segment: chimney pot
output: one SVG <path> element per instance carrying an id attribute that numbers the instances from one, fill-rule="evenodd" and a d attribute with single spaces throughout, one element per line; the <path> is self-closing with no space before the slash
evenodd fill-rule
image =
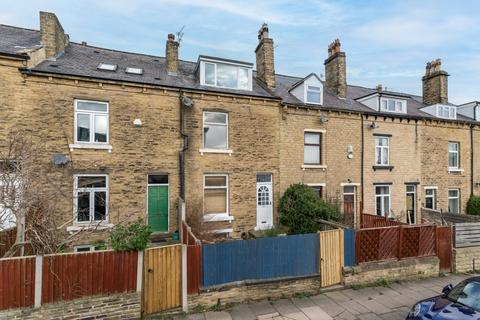
<path id="1" fill-rule="evenodd" d="M 325 69 L 325 84 L 327 88 L 340 97 L 345 98 L 346 96 L 347 85 L 346 80 L 346 58 L 345 53 L 341 51 L 341 44 L 339 39 L 337 37 L 328 47 L 328 58 L 324 61 Z"/>
<path id="2" fill-rule="evenodd" d="M 376 87 L 376 91 L 378 92 L 382 92 L 383 91 L 383 87 L 382 84 L 378 84 Z"/>
<path id="3" fill-rule="evenodd" d="M 87 46 L 87 42 L 83 41 L 81 43 L 82 46 Z"/>
<path id="4" fill-rule="evenodd" d="M 175 35 L 171 33 L 169 34 L 168 35 L 168 40 L 173 41 L 175 40 Z"/>
<path id="5" fill-rule="evenodd" d="M 257 46 L 255 50 L 256 56 L 257 78 L 263 82 L 268 88 L 274 88 L 276 84 L 275 81 L 274 56 L 274 51 L 273 40 L 269 36 L 269 31 L 268 26 L 265 22 L 261 27 L 258 33 L 259 44 Z"/>

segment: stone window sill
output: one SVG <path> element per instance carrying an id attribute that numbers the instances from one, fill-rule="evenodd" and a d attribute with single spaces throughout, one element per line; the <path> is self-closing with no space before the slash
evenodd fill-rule
<path id="1" fill-rule="evenodd" d="M 234 217 L 228 214 L 224 213 L 222 214 L 208 214 L 204 215 L 203 220 L 206 222 L 214 222 L 225 221 L 230 222 L 234 220 Z"/>
<path id="2" fill-rule="evenodd" d="M 458 168 L 449 168 L 448 171 L 450 173 L 463 173 L 464 171 L 464 169 Z"/>
<path id="3" fill-rule="evenodd" d="M 374 171 L 379 170 L 387 170 L 392 171 L 394 168 L 394 166 L 384 165 L 376 165 L 372 166 L 372 167 Z"/>
<path id="4" fill-rule="evenodd" d="M 227 154 L 228 154 L 230 157 L 233 152 L 232 150 L 228 149 L 214 149 L 202 148 L 200 149 L 199 150 L 200 154 L 203 155 L 206 153 Z"/>
<path id="5" fill-rule="evenodd" d="M 76 232 L 84 230 L 101 230 L 110 229 L 114 227 L 114 224 L 108 223 L 90 223 L 82 224 L 80 223 L 76 223 L 72 226 L 67 227 L 67 232 Z"/>
<path id="6" fill-rule="evenodd" d="M 327 168 L 327 166 L 325 165 L 317 165 L 305 164 L 300 167 L 304 170 L 307 169 L 322 169 L 324 172 Z"/>
<path id="7" fill-rule="evenodd" d="M 89 149 L 104 150 L 108 150 L 109 153 L 113 152 L 112 151 L 112 145 L 108 144 L 90 143 L 75 143 L 73 144 L 69 144 L 69 147 L 70 151 L 74 151 L 74 149 Z"/>

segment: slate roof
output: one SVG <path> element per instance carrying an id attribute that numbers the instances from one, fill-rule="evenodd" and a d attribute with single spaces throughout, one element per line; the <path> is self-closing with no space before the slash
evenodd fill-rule
<path id="1" fill-rule="evenodd" d="M 253 90 L 249 91 L 219 88 L 200 85 L 196 72 L 197 62 L 179 60 L 179 72 L 174 76 L 167 74 L 165 57 L 161 57 L 101 48 L 70 42 L 64 53 L 55 60 L 45 60 L 29 71 L 34 72 L 58 74 L 108 80 L 172 87 L 180 89 L 189 89 L 251 96 L 278 99 L 287 104 L 306 105 L 288 91 L 305 78 L 276 74 L 276 88 L 271 90 L 267 88 L 257 79 L 254 71 Z M 425 106 L 422 102 L 422 97 L 398 92 L 382 91 L 386 94 L 401 95 L 407 99 L 407 114 L 379 113 L 354 100 L 376 92 L 376 89 L 352 85 L 347 85 L 347 98 L 340 98 L 325 88 L 323 106 L 307 105 L 312 108 L 325 108 L 390 116 L 404 116 L 418 118 L 437 118 L 421 110 Z M 40 31 L 3 25 L 0 24 L 0 53 L 11 55 L 18 55 L 28 48 L 34 48 L 40 45 Z M 118 65 L 116 72 L 99 70 L 96 67 L 101 63 Z M 130 74 L 125 72 L 126 67 L 140 68 L 144 70 L 142 75 Z M 457 119 L 463 121 L 471 121 L 473 120 L 458 113 Z"/>

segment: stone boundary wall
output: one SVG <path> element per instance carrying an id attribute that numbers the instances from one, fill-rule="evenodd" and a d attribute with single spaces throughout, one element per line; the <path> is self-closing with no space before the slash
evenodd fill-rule
<path id="1" fill-rule="evenodd" d="M 125 293 L 106 296 L 99 296 L 89 297 L 75 300 L 42 305 L 40 308 L 33 308 L 13 309 L 0 312 L 0 320 L 15 319 L 67 319 L 71 320 L 76 319 L 139 319 L 141 315 L 141 300 L 140 293 Z"/>
<path id="2" fill-rule="evenodd" d="M 373 283 L 382 279 L 391 281 L 400 280 L 413 280 L 421 278 L 431 277 L 439 275 L 439 259 L 435 256 L 430 257 L 412 258 L 392 261 L 374 262 L 363 263 L 358 266 L 349 268 L 345 268 L 344 283 L 347 286 Z"/>
<path id="3" fill-rule="evenodd" d="M 274 299 L 291 296 L 296 293 L 303 294 L 314 294 L 319 292 L 320 288 L 320 276 L 317 275 L 312 277 L 297 279 L 279 280 L 261 283 L 242 283 L 237 285 L 204 291 L 196 295 L 189 295 L 188 300 L 189 308 L 214 306 L 219 303 L 223 305 L 230 303 L 239 303 L 270 298 Z"/>
<path id="4" fill-rule="evenodd" d="M 467 272 L 476 270 L 480 270 L 480 246 L 476 246 L 472 247 L 454 248 L 453 250 L 452 257 L 453 271 L 459 273 Z"/>

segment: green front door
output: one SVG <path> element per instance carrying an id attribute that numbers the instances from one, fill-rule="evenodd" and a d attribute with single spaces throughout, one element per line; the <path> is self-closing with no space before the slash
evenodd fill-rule
<path id="1" fill-rule="evenodd" d="M 151 227 L 153 232 L 168 232 L 168 185 L 155 185 L 153 186 L 148 186 L 148 222 Z"/>

